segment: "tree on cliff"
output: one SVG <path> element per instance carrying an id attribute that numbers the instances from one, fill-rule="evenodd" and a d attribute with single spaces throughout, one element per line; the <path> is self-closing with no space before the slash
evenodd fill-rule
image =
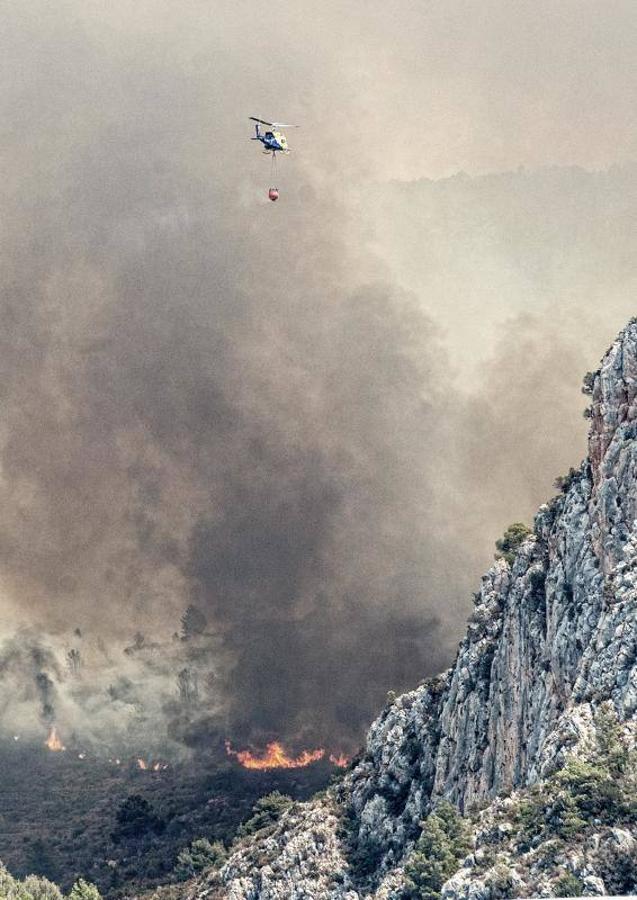
<path id="1" fill-rule="evenodd" d="M 529 535 L 532 534 L 532 530 L 526 525 L 520 522 L 516 522 L 509 526 L 506 530 L 502 538 L 496 541 L 496 547 L 497 551 L 496 558 L 503 558 L 509 565 L 513 564 L 516 555 L 519 548 Z"/>
<path id="2" fill-rule="evenodd" d="M 191 604 L 187 608 L 181 618 L 182 638 L 186 641 L 203 633 L 207 624 L 207 619 L 201 610 L 197 607 Z"/>
<path id="3" fill-rule="evenodd" d="M 457 810 L 449 803 L 442 801 L 423 823 L 423 829 L 414 851 L 405 868 L 406 881 L 405 900 L 437 900 L 443 885 L 456 871 L 460 863 L 470 850 L 471 845 L 467 826 Z"/>

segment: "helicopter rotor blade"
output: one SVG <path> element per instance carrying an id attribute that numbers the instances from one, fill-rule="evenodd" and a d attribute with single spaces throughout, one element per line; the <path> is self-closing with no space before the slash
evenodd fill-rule
<path id="1" fill-rule="evenodd" d="M 262 119 L 255 117 L 249 117 L 250 120 L 272 127 L 275 127 L 275 123 L 272 123 Z"/>
<path id="2" fill-rule="evenodd" d="M 293 128 L 300 127 L 299 125 L 293 124 L 276 123 L 272 123 L 273 128 L 274 127 L 281 128 Z"/>

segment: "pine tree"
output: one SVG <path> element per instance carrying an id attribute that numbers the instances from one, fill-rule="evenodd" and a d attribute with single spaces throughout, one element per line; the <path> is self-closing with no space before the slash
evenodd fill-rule
<path id="1" fill-rule="evenodd" d="M 191 604 L 187 608 L 181 618 L 182 636 L 184 640 L 188 640 L 203 633 L 207 624 L 207 620 L 205 616 L 199 608 Z"/>
<path id="2" fill-rule="evenodd" d="M 85 881 L 84 879 L 80 878 L 74 885 L 68 897 L 68 900 L 102 900 L 101 894 L 96 886 Z"/>
<path id="3" fill-rule="evenodd" d="M 449 803 L 443 802 L 424 821 L 421 835 L 405 869 L 407 892 L 406 896 L 415 900 L 438 900 L 442 886 L 457 870 L 461 861 L 470 849 L 470 845 L 467 827 L 458 812 Z"/>

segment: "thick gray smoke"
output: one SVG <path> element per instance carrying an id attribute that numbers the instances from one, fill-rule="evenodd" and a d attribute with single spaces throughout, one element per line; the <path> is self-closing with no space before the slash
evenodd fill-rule
<path id="1" fill-rule="evenodd" d="M 58 136 L 59 145 L 40 147 L 39 173 L 13 159 L 25 179 L 12 200 L 12 221 L 3 250 L 5 332 L 10 341 L 3 359 L 3 431 L 0 539 L 9 618 L 65 637 L 75 627 L 90 641 L 101 639 L 106 657 L 57 676 L 46 665 L 32 669 L 36 688 L 51 684 L 51 700 L 40 701 L 36 716 L 48 723 L 55 717 L 91 739 L 115 728 L 128 735 L 118 677 L 128 678 L 141 718 L 166 710 L 183 662 L 178 656 L 169 672 L 134 664 L 121 653 L 136 631 L 168 643 L 189 603 L 201 609 L 216 640 L 207 665 L 218 673 L 205 711 L 237 738 L 274 734 L 351 742 L 386 692 L 444 664 L 449 621 L 441 623 L 439 609 L 454 600 L 445 554 L 452 518 L 440 517 L 441 497 L 434 476 L 448 436 L 444 410 L 453 407 L 443 353 L 431 322 L 407 293 L 376 281 L 376 263 L 349 249 L 341 229 L 348 213 L 326 186 L 319 195 L 314 174 L 298 167 L 283 207 L 272 209 L 231 189 L 233 165 L 220 159 L 202 174 L 173 136 L 185 125 L 198 141 L 198 125 L 175 112 L 185 89 L 171 69 L 159 66 L 152 79 L 129 58 L 133 99 L 121 97 L 116 117 L 106 123 L 103 108 L 82 134 Z M 76 44 L 64 48 L 75 77 L 97 58 L 98 83 L 65 82 L 81 130 L 95 91 L 103 99 L 120 73 L 112 58 Z M 61 103 L 60 92 L 38 82 L 30 121 L 20 120 L 34 143 L 51 137 L 52 122 L 44 125 L 46 95 Z M 246 153 L 246 162 L 256 169 L 262 160 Z M 53 710 L 53 681 L 61 698 Z M 32 661 L 32 643 L 22 651 Z"/>
<path id="2" fill-rule="evenodd" d="M 311 31 L 303 13 L 273 6 L 270 20 L 255 19 L 253 4 L 211 10 L 200 2 L 97 5 L 32 1 L 6 15 L 2 206 L 0 572 L 5 643 L 0 653 L 0 715 L 5 731 L 39 737 L 54 720 L 80 743 L 138 746 L 146 734 L 169 750 L 219 734 L 258 744 L 273 736 L 352 748 L 389 689 L 405 688 L 449 663 L 478 573 L 488 564 L 494 539 L 510 519 L 526 518 L 551 489 L 552 479 L 584 453 L 578 385 L 611 336 L 593 320 L 599 291 L 576 298 L 589 317 L 572 322 L 568 308 L 541 315 L 527 301 L 546 284 L 546 267 L 521 273 L 514 265 L 552 206 L 520 206 L 497 253 L 490 238 L 502 210 L 502 183 L 440 181 L 441 206 L 413 185 L 420 207 L 384 196 L 382 223 L 360 183 L 394 174 L 380 165 L 375 131 L 360 116 L 376 98 L 358 54 L 385 70 L 384 14 L 379 3 L 357 41 L 363 10 L 344 18 L 327 4 Z M 283 115 L 304 120 L 294 138 L 296 155 L 281 162 L 281 201 L 267 204 L 269 166 L 249 140 L 248 114 Z M 572 262 L 611 267 L 608 281 L 626 279 L 625 264 L 604 243 L 581 242 Z M 588 211 L 600 228 L 606 213 L 598 197 L 625 192 L 626 174 L 609 173 L 605 186 L 582 172 L 582 190 L 593 198 Z M 180 618 L 190 604 L 200 610 L 206 625 L 183 641 Z M 556 222 L 550 245 L 572 242 L 572 218 Z M 414 52 L 410 11 L 402 35 L 404 53 Z M 402 161 L 391 151 L 397 170 L 413 168 L 413 145 Z M 409 67 L 397 59 L 396 84 L 404 84 Z M 393 94 L 384 88 L 377 101 L 389 111 Z M 586 284 L 578 267 L 573 292 Z M 508 196 L 521 188 L 512 174 Z M 623 314 L 624 292 L 612 311 Z"/>

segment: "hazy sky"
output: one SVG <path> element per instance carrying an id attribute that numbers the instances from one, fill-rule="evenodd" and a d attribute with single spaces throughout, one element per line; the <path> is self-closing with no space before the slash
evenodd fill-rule
<path id="1" fill-rule="evenodd" d="M 241 734 L 353 734 L 371 717 L 389 688 L 402 689 L 449 662 L 480 573 L 489 564 L 494 540 L 511 519 L 529 519 L 559 473 L 580 461 L 586 443 L 580 381 L 633 310 L 637 212 L 635 146 L 637 5 L 627 2 L 242 3 L 5 0 L 0 11 L 2 351 L 0 355 L 0 619 L 8 636 L 24 621 L 48 633 L 78 625 L 113 642 L 128 640 L 135 629 L 168 637 L 191 601 L 203 608 L 219 638 L 220 691 Z M 270 164 L 252 141 L 250 114 L 300 123 L 288 136 L 294 152 L 279 163 L 280 201 L 269 204 Z"/>

